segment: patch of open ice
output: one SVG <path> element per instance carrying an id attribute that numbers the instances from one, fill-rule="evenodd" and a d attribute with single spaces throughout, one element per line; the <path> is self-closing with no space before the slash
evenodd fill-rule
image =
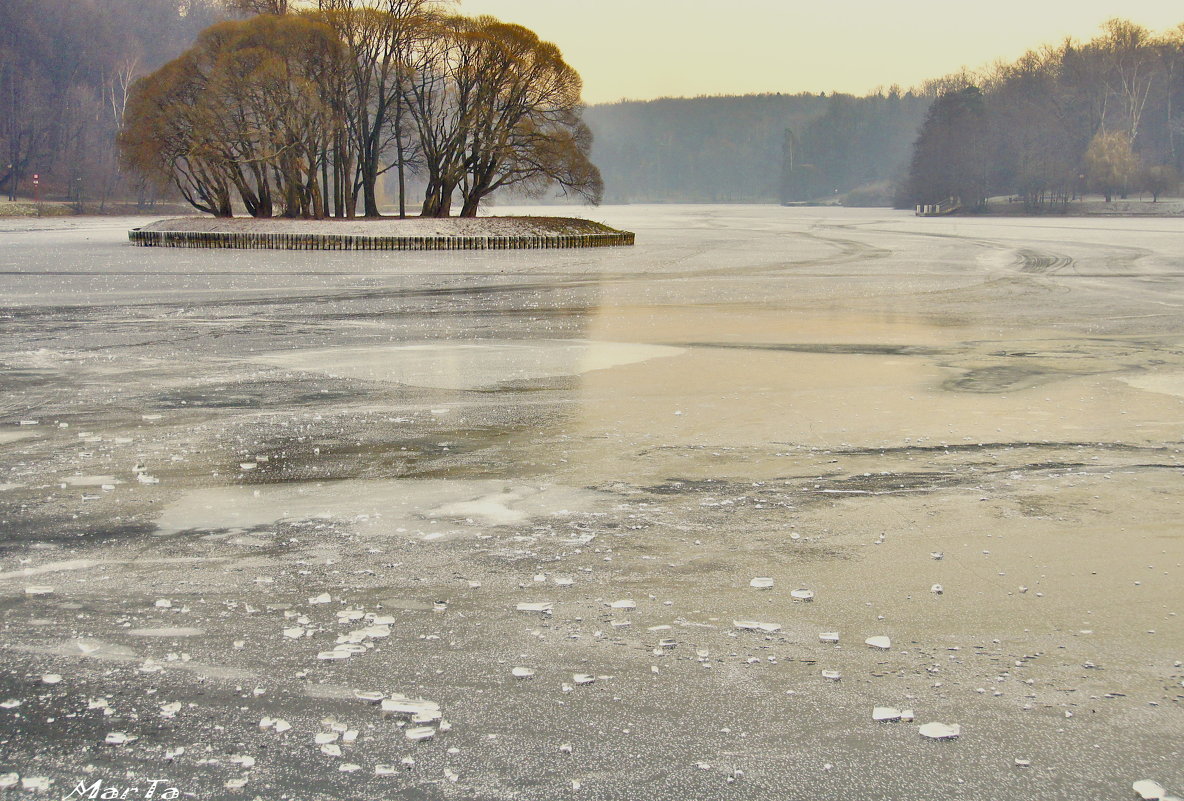
<path id="1" fill-rule="evenodd" d="M 490 388 L 504 383 L 576 375 L 681 354 L 683 349 L 669 346 L 570 339 L 566 340 L 486 340 L 475 342 L 431 342 L 390 346 L 292 350 L 252 356 L 252 360 L 283 368 L 318 372 L 341 377 L 440 389 L 467 390 Z"/>

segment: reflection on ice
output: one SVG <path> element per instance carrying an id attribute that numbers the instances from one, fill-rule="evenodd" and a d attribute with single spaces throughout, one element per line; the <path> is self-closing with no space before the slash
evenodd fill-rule
<path id="1" fill-rule="evenodd" d="M 457 533 L 451 529 L 446 532 L 434 527 L 451 522 L 505 525 L 560 512 L 591 511 L 602 500 L 597 492 L 556 485 L 537 486 L 494 480 L 399 480 L 395 481 L 348 481 L 199 489 L 188 492 L 164 509 L 157 521 L 157 534 L 172 534 L 190 530 L 246 530 L 287 521 L 325 519 L 351 522 L 359 533 L 436 538 Z"/>
<path id="2" fill-rule="evenodd" d="M 408 345 L 282 351 L 251 358 L 285 368 L 321 372 L 340 377 L 396 383 L 422 387 L 463 390 L 489 388 L 506 383 L 575 375 L 682 353 L 682 348 L 656 345 L 578 340 L 490 340 L 486 341 L 436 342 Z"/>

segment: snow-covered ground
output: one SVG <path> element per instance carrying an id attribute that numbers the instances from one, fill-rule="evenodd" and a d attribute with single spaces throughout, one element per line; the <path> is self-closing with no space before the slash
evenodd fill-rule
<path id="1" fill-rule="evenodd" d="M 1184 567 L 1180 514 L 1184 414 L 1184 221 L 1173 219 L 917 218 L 905 212 L 741 206 L 653 206 L 571 211 L 638 234 L 636 247 L 581 251 L 360 253 L 132 248 L 125 231 L 150 219 L 0 220 L 0 609 L 0 775 L 0 783 L 52 780 L 51 797 L 65 797 L 78 782 L 145 791 L 153 778 L 196 798 L 769 799 L 1126 799 L 1141 779 L 1184 795 Z"/>

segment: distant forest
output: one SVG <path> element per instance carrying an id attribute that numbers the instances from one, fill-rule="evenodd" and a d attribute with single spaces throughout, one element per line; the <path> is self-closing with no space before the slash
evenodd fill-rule
<path id="1" fill-rule="evenodd" d="M 1060 206 L 1087 192 L 1102 194 L 1106 200 L 1144 191 L 1154 198 L 1177 189 L 1184 166 L 1184 24 L 1159 35 L 1133 23 L 1116 19 L 1103 24 L 1100 35 L 1082 44 L 1070 40 L 1029 52 L 1015 62 L 1000 64 L 983 72 L 953 75 L 934 83 L 938 95 L 928 111 L 915 146 L 907 183 L 901 186 L 900 205 L 938 203 L 954 197 L 966 208 L 981 207 L 988 197 L 1009 195 L 1032 210 Z"/>
<path id="2" fill-rule="evenodd" d="M 1089 43 L 1067 41 L 1037 49 L 1014 62 L 940 78 L 910 90 L 890 89 L 862 97 L 834 94 L 781 94 L 630 101 L 588 107 L 583 115 L 594 135 L 591 156 L 603 175 L 605 202 L 842 202 L 853 205 L 930 203 L 956 197 L 971 208 L 990 196 L 1011 195 L 1033 209 L 1054 206 L 1089 191 L 1112 197 L 1145 190 L 1154 196 L 1175 190 L 1184 167 L 1184 25 L 1159 35 L 1126 21 L 1112 20 Z M 206 26 L 232 15 L 220 0 L 1 0 L 0 5 L 0 194 L 32 197 L 31 175 L 40 174 L 40 196 L 95 208 L 113 199 L 152 202 L 156 188 L 120 170 L 115 144 L 132 82 L 188 49 Z"/>
<path id="3" fill-rule="evenodd" d="M 834 199 L 839 194 L 852 203 L 885 205 L 891 201 L 893 186 L 905 177 L 913 142 L 933 96 L 894 89 L 864 97 L 836 94 L 775 94 L 633 101 L 590 107 L 584 115 L 594 134 L 592 157 L 604 176 L 606 202 L 781 202 Z"/>

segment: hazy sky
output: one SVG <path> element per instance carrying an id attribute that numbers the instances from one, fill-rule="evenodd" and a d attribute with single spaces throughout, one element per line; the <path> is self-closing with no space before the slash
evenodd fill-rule
<path id="1" fill-rule="evenodd" d="M 1103 21 L 1119 15 L 1159 32 L 1184 21 L 1184 4 L 1162 0 L 895 0 L 521 0 L 462 0 L 460 8 L 467 15 L 488 14 L 525 25 L 559 46 L 584 79 L 586 102 L 728 93 L 836 91 L 860 94 L 896 83 L 906 87 L 958 70 L 963 65 L 973 68 L 1001 59 L 1010 60 L 1041 44 L 1060 41 L 1065 35 L 1088 40 Z"/>

